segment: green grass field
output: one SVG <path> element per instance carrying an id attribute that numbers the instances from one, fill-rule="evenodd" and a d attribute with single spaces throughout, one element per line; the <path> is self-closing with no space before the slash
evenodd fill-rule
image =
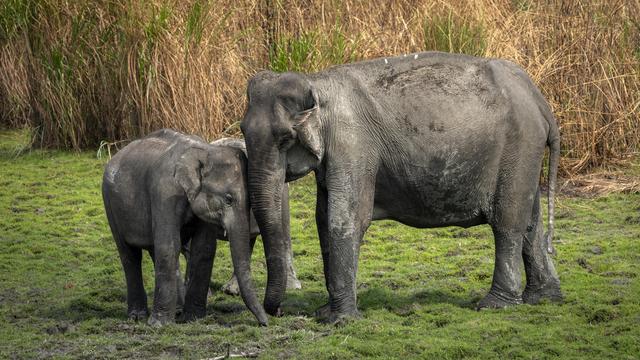
<path id="1" fill-rule="evenodd" d="M 272 318 L 270 326 L 261 329 L 238 297 L 227 296 L 216 290 L 209 299 L 208 315 L 200 321 L 156 329 L 126 320 L 124 276 L 102 207 L 100 184 L 105 159 L 98 159 L 95 152 L 77 153 L 50 151 L 16 152 L 24 141 L 22 133 L 5 131 L 0 133 L 0 358 L 211 358 L 231 352 L 258 353 L 261 358 L 341 359 L 350 358 L 451 358 L 600 359 L 605 358 L 638 359 L 640 350 L 640 194 L 616 194 L 594 199 L 558 197 L 556 263 L 566 300 L 564 304 L 524 305 L 503 310 L 474 311 L 474 305 L 490 287 L 493 265 L 493 242 L 489 226 L 470 228 L 413 229 L 388 220 L 374 223 L 366 234 L 360 257 L 358 301 L 363 318 L 339 327 L 320 324 L 312 317 L 313 310 L 327 301 L 314 218 L 315 186 L 311 176 L 291 185 L 292 231 L 295 265 L 304 289 L 288 292 L 282 318 Z M 218 289 L 231 275 L 228 245 L 221 242 L 215 262 L 212 283 Z M 259 244 L 253 258 L 253 272 L 261 295 L 264 289 L 265 273 L 264 255 Z M 146 286 L 152 300 L 153 272 L 148 255 L 144 261 Z"/>

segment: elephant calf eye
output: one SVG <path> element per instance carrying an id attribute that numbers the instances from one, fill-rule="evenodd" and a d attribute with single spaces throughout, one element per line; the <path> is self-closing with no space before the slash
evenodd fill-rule
<path id="1" fill-rule="evenodd" d="M 224 200 L 225 204 L 230 205 L 233 203 L 233 197 L 232 195 L 227 193 L 228 194 L 225 194 Z"/>

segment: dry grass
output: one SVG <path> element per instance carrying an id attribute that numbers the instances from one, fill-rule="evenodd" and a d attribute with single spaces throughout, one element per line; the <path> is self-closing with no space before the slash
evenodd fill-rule
<path id="1" fill-rule="evenodd" d="M 639 167 L 636 163 L 634 168 L 628 168 L 624 171 L 616 170 L 599 170 L 584 174 L 579 174 L 565 178 L 560 187 L 560 192 L 566 195 L 593 198 L 601 197 L 613 193 L 640 194 L 640 176 Z"/>
<path id="2" fill-rule="evenodd" d="M 575 174 L 637 155 L 640 138 L 640 0 L 538 1 L 519 0 L 431 1 L 410 0 L 374 2 L 323 0 L 244 0 L 229 2 L 219 0 L 177 1 L 119 1 L 5 0 L 0 6 L 0 122 L 12 126 L 30 125 L 36 135 L 35 143 L 43 147 L 96 148 L 100 143 L 139 136 L 160 127 L 170 127 L 212 138 L 224 133 L 238 133 L 235 124 L 244 112 L 246 79 L 261 69 L 315 71 L 334 64 L 379 56 L 434 49 L 510 59 L 522 65 L 542 88 L 561 124 L 564 174 Z"/>

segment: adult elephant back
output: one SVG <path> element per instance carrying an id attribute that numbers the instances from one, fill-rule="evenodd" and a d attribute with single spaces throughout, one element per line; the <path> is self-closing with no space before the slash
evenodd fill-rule
<path id="1" fill-rule="evenodd" d="M 495 308 L 525 302 L 536 303 L 545 298 L 560 300 L 562 296 L 556 271 L 547 253 L 553 233 L 553 201 L 559 153 L 559 137 L 557 124 L 543 96 L 521 68 L 508 61 L 432 52 L 389 58 L 383 58 L 334 67 L 314 74 L 260 72 L 248 84 L 248 107 L 241 126 L 247 144 L 249 188 L 253 210 L 264 238 L 268 269 L 265 309 L 270 314 L 278 313 L 286 285 L 285 238 L 281 220 L 279 194 L 284 183 L 314 171 L 317 179 L 316 219 L 322 251 L 329 303 L 324 309 L 329 321 L 356 314 L 356 276 L 360 242 L 372 219 L 393 219 L 414 227 L 427 228 L 456 225 L 465 227 L 488 223 L 494 231 L 496 254 L 492 288 L 477 306 Z M 550 148 L 549 185 L 549 230 L 546 238 L 542 235 L 539 178 L 546 146 Z M 520 259 L 524 259 L 527 283 L 523 293 L 521 289 Z"/>

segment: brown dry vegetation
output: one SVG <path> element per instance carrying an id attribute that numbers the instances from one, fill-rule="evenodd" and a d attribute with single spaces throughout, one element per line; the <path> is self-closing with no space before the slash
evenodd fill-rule
<path id="1" fill-rule="evenodd" d="M 510 59 L 523 66 L 543 90 L 561 125 L 564 173 L 570 174 L 623 161 L 638 153 L 640 137 L 640 0 L 536 1 L 520 0 L 430 1 L 410 0 L 371 2 L 352 0 L 272 0 L 120 1 L 4 0 L 0 6 L 0 121 L 6 125 L 32 127 L 35 145 L 81 149 L 112 141 L 136 137 L 160 127 L 171 127 L 213 139 L 224 132 L 234 134 L 245 107 L 244 93 L 247 78 L 261 69 L 315 71 L 337 63 L 426 50 L 439 50 Z"/>

